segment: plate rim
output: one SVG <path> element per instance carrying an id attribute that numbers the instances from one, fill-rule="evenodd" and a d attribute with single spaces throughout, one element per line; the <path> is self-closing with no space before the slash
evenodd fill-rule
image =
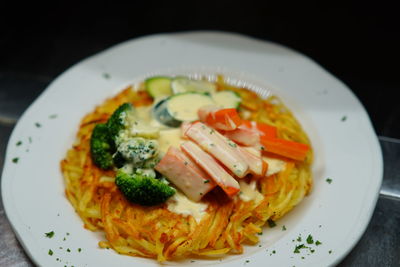
<path id="1" fill-rule="evenodd" d="M 309 57 L 295 50 L 284 45 L 273 42 L 263 40 L 237 33 L 217 31 L 185 31 L 187 32 L 165 33 L 148 35 L 124 41 L 83 59 L 72 65 L 56 77 L 24 112 L 16 124 L 10 136 L 6 150 L 1 182 L 2 198 L 6 217 L 9 221 L 12 228 L 23 248 L 33 262 L 40 265 L 40 263 L 32 252 L 31 248 L 27 247 L 17 228 L 20 227 L 16 218 L 13 214 L 12 210 L 13 203 L 11 198 L 7 199 L 6 197 L 8 194 L 5 190 L 10 184 L 10 179 L 12 179 L 12 172 L 8 173 L 14 169 L 10 162 L 11 153 L 14 144 L 10 141 L 15 140 L 19 125 L 30 111 L 33 106 L 35 106 L 38 100 L 46 96 L 55 83 L 59 82 L 64 77 L 70 74 L 71 71 L 91 60 L 98 58 L 120 47 L 132 44 L 134 42 L 150 40 L 154 38 L 175 36 L 218 35 L 233 36 L 239 38 L 247 39 L 263 44 L 270 44 L 282 48 L 298 55 L 305 59 L 311 64 L 315 65 L 339 83 L 352 95 L 358 103 L 361 110 L 366 116 L 369 128 L 371 130 L 369 134 L 373 135 L 374 139 L 369 139 L 371 147 L 376 152 L 375 157 L 375 170 L 377 179 L 374 184 L 371 184 L 372 190 L 376 192 L 370 203 L 370 208 L 366 207 L 367 211 L 364 211 L 364 217 L 367 218 L 362 225 L 352 243 L 347 246 L 346 252 L 342 253 L 331 264 L 337 264 L 353 249 L 362 237 L 370 221 L 376 206 L 379 196 L 379 191 L 383 178 L 383 158 L 381 148 L 370 118 L 364 106 L 356 96 L 353 91 L 348 88 L 344 83 L 315 61 Z"/>

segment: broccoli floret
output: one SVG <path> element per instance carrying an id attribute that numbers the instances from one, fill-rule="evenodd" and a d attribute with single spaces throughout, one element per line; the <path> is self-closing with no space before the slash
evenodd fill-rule
<path id="1" fill-rule="evenodd" d="M 110 137 L 109 130 L 106 124 L 97 124 L 94 129 L 90 139 L 91 147 L 91 156 L 94 163 L 99 167 L 103 169 L 110 169 L 113 165 L 113 158 L 112 156 L 115 149 L 112 144 Z"/>
<path id="2" fill-rule="evenodd" d="M 136 167 L 140 167 L 144 166 L 145 162 L 157 156 L 158 154 L 158 142 L 154 140 L 151 140 L 140 137 L 137 137 L 126 140 L 125 142 L 121 142 L 118 147 L 117 150 L 122 156 L 126 161 L 132 163 Z"/>
<path id="3" fill-rule="evenodd" d="M 109 119 L 107 123 L 108 129 L 109 127 L 110 135 L 114 141 L 114 143 L 119 135 L 120 131 L 125 129 L 127 124 L 127 117 L 131 115 L 134 111 L 133 105 L 129 103 L 125 103 L 121 105 L 114 111 L 114 112 Z"/>
<path id="4" fill-rule="evenodd" d="M 116 184 L 119 189 L 128 200 L 134 203 L 146 206 L 151 206 L 160 204 L 164 202 L 173 195 L 177 192 L 171 187 L 162 181 L 158 179 L 145 176 L 139 174 L 135 174 L 131 175 L 124 172 L 120 170 L 117 174 L 115 181 Z"/>

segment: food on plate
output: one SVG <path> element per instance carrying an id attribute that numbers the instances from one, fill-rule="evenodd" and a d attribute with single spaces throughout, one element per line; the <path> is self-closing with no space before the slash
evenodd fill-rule
<path id="1" fill-rule="evenodd" d="M 263 99 L 249 89 L 237 87 L 227 83 L 223 76 L 217 76 L 216 80 L 197 79 L 181 76 L 155 76 L 134 87 L 129 87 L 99 105 L 82 119 L 75 142 L 60 164 L 65 181 L 67 197 L 83 221 L 86 229 L 105 232 L 105 240 L 99 242 L 100 248 L 111 248 L 122 254 L 152 258 L 162 261 L 198 256 L 213 257 L 243 253 L 243 244 L 256 244 L 266 222 L 276 221 L 292 209 L 310 192 L 312 185 L 311 168 L 313 153 L 309 139 L 295 117 L 275 95 Z"/>

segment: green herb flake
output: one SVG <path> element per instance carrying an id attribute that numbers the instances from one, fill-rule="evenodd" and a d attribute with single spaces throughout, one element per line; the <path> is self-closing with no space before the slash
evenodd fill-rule
<path id="1" fill-rule="evenodd" d="M 343 116 L 341 119 L 342 123 L 343 122 L 347 120 L 347 116 Z"/>
<path id="2" fill-rule="evenodd" d="M 108 79 L 112 78 L 110 77 L 112 76 L 108 73 L 103 73 L 102 77 L 103 75 L 103 78 Z"/>
<path id="3" fill-rule="evenodd" d="M 78 252 L 81 252 L 83 250 L 80 248 L 78 248 Z"/>
<path id="4" fill-rule="evenodd" d="M 70 234 L 71 233 L 67 232 L 66 235 L 69 236 Z"/>
<path id="5" fill-rule="evenodd" d="M 263 235 L 263 232 L 258 232 L 260 233 L 256 233 L 259 235 Z"/>
<path id="6" fill-rule="evenodd" d="M 322 241 L 321 243 L 318 239 L 315 243 L 316 246 L 317 244 L 317 246 L 322 244 Z"/>
<path id="7" fill-rule="evenodd" d="M 244 261 L 247 263 L 248 263 L 251 261 L 249 260 Z"/>
<path id="8" fill-rule="evenodd" d="M 48 251 L 48 255 L 52 256 L 53 254 L 53 252 L 50 248 Z"/>
<path id="9" fill-rule="evenodd" d="M 54 235 L 55 234 L 54 231 L 50 231 L 52 232 L 45 233 L 45 236 L 48 238 L 52 238 Z"/>
<path id="10" fill-rule="evenodd" d="M 36 122 L 35 125 L 38 129 L 39 128 L 42 126 L 39 122 Z"/>
<path id="11" fill-rule="evenodd" d="M 276 251 L 274 250 L 271 252 L 274 254 L 276 254 Z"/>
<path id="12" fill-rule="evenodd" d="M 276 226 L 276 224 L 272 219 L 268 219 L 267 221 L 270 228 L 272 228 Z"/>
<path id="13" fill-rule="evenodd" d="M 12 162 L 16 164 L 18 163 L 19 159 L 20 158 L 16 157 L 12 159 Z"/>
<path id="14" fill-rule="evenodd" d="M 16 144 L 16 146 L 18 146 L 22 145 L 22 141 L 18 141 Z"/>
<path id="15" fill-rule="evenodd" d="M 58 117 L 58 115 L 56 114 L 51 114 L 53 115 L 49 115 L 49 119 L 54 119 Z"/>
<path id="16" fill-rule="evenodd" d="M 286 231 L 287 229 L 285 225 L 282 226 L 282 231 Z"/>
<path id="17" fill-rule="evenodd" d="M 306 240 L 307 243 L 309 244 L 313 244 L 314 243 L 313 236 L 312 238 L 311 234 L 309 234 Z"/>
<path id="18" fill-rule="evenodd" d="M 301 236 L 299 236 L 296 240 L 299 242 L 303 241 L 302 240 Z"/>
<path id="19" fill-rule="evenodd" d="M 232 147 L 236 148 L 237 146 L 237 144 L 232 142 L 227 143 Z"/>
<path id="20" fill-rule="evenodd" d="M 296 246 L 293 252 L 296 253 L 300 253 L 300 249 L 306 248 L 307 247 L 303 244 L 299 244 L 301 245 Z"/>
<path id="21" fill-rule="evenodd" d="M 63 241 L 66 241 L 66 238 L 64 236 Z"/>
<path id="22" fill-rule="evenodd" d="M 330 184 L 332 183 L 332 179 L 331 178 L 327 178 L 326 181 L 329 185 Z"/>
<path id="23" fill-rule="evenodd" d="M 70 252 L 71 252 L 71 250 L 69 248 L 65 251 Z"/>
<path id="24" fill-rule="evenodd" d="M 205 184 L 210 182 L 210 180 L 204 180 L 204 182 Z"/>
<path id="25" fill-rule="evenodd" d="M 329 250 L 328 253 L 331 254 L 332 252 L 332 250 Z"/>

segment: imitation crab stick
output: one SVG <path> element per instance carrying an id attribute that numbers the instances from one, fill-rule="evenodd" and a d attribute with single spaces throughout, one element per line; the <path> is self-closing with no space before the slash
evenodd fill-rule
<path id="1" fill-rule="evenodd" d="M 262 147 L 264 147 L 265 151 L 273 153 L 282 156 L 299 161 L 303 161 L 307 155 L 307 152 L 311 149 L 308 145 L 292 141 L 276 138 L 263 137 L 260 139 Z"/>
<path id="2" fill-rule="evenodd" d="M 240 152 L 243 154 L 245 160 L 249 166 L 249 172 L 257 176 L 265 176 L 266 173 L 268 168 L 268 164 L 260 157 L 262 156 L 257 156 L 252 153 L 247 149 L 243 147 L 239 147 Z"/>
<path id="3" fill-rule="evenodd" d="M 205 123 L 218 130 L 223 130 L 230 131 L 236 129 L 241 123 L 241 119 L 238 114 L 236 109 L 232 108 L 221 108 L 214 106 L 208 106 L 201 107 L 198 111 L 198 114 L 201 121 Z"/>
<path id="4" fill-rule="evenodd" d="M 221 187 L 228 196 L 232 197 L 240 191 L 240 187 L 238 182 L 221 166 L 219 164 L 214 158 L 204 151 L 196 144 L 190 141 L 186 141 L 181 145 L 181 149 L 191 157 L 204 171 L 208 173 L 215 182 L 217 184 Z"/>
<path id="5" fill-rule="evenodd" d="M 234 141 L 246 146 L 256 146 L 260 144 L 260 138 L 262 137 L 277 138 L 277 128 L 273 126 L 263 123 L 245 120 L 242 120 L 241 124 L 235 129 L 231 131 L 226 131 L 224 134 L 225 136 Z"/>
<path id="6" fill-rule="evenodd" d="M 203 150 L 207 152 L 213 156 L 237 176 L 241 178 L 247 175 L 248 165 L 243 159 L 242 153 L 238 149 L 237 144 L 231 141 L 225 137 L 215 130 L 211 128 L 200 122 L 198 122 L 191 125 L 191 127 L 187 129 L 185 133 L 189 138 L 200 146 Z"/>
<path id="7" fill-rule="evenodd" d="M 198 166 L 187 156 L 181 151 L 177 148 L 171 146 L 160 162 L 154 168 L 159 172 L 164 175 L 173 183 L 189 198 L 194 201 L 199 201 L 202 197 L 216 186 L 216 185 L 211 179 L 209 175 L 205 172 Z"/>

